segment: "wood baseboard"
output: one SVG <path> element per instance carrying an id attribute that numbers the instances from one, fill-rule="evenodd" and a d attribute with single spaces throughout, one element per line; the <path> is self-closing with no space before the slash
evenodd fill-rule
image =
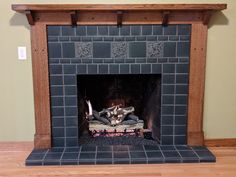
<path id="1" fill-rule="evenodd" d="M 206 146 L 213 147 L 236 147 L 236 138 L 228 138 L 224 139 L 207 139 L 204 141 L 204 145 Z"/>

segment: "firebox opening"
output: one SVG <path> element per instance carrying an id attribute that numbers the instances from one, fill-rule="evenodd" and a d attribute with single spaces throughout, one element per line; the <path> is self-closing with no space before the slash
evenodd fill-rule
<path id="1" fill-rule="evenodd" d="M 115 138 L 125 136 L 134 136 L 148 139 L 152 139 L 152 141 L 159 141 L 160 137 L 160 124 L 161 82 L 161 74 L 131 74 L 127 75 L 77 75 L 79 120 L 79 134 L 80 138 L 84 136 L 92 137 L 93 139 L 98 138 Z M 126 143 L 122 142 L 120 143 L 124 144 Z"/>

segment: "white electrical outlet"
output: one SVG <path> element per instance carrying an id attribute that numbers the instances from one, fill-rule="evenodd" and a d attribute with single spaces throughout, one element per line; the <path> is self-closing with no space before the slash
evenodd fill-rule
<path id="1" fill-rule="evenodd" d="M 18 59 L 21 60 L 26 60 L 27 56 L 26 55 L 26 47 L 20 46 L 18 48 Z"/>

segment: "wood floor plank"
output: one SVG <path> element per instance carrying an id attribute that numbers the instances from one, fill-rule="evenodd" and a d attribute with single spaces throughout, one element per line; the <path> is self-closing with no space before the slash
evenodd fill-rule
<path id="1" fill-rule="evenodd" d="M 210 148 L 217 158 L 217 163 L 184 164 L 152 164 L 144 165 L 146 164 L 134 165 L 101 165 L 93 166 L 89 165 L 79 166 L 47 166 L 27 167 L 23 164 L 26 158 L 32 149 L 34 143 L 28 142 L 17 143 L 11 142 L 6 143 L 2 142 L 0 145 L 0 177 L 10 176 L 11 177 L 79 177 L 119 177 L 123 176 L 128 177 L 236 177 L 236 148 L 232 147 L 212 147 Z"/>

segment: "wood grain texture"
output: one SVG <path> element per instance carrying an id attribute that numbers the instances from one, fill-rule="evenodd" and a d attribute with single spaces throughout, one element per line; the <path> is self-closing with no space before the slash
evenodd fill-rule
<path id="1" fill-rule="evenodd" d="M 25 10 L 42 11 L 62 11 L 81 10 L 85 11 L 112 10 L 112 11 L 119 10 L 137 10 L 135 11 L 142 10 L 180 10 L 184 11 L 193 10 L 221 10 L 226 9 L 227 5 L 225 4 L 12 4 L 12 9 L 18 12 L 24 12 Z"/>
<path id="2" fill-rule="evenodd" d="M 166 177 L 236 177 L 236 148 L 223 147 L 219 148 L 210 148 L 217 158 L 217 163 L 184 164 L 151 164 L 145 165 L 141 164 L 135 165 L 103 165 L 65 166 L 51 166 L 25 167 L 24 162 L 30 151 L 33 146 L 33 143 L 0 143 L 0 176 L 3 177 L 71 177 L 105 177 L 119 177 L 123 176 L 128 177 L 159 177 L 157 176 Z"/>
<path id="3" fill-rule="evenodd" d="M 236 147 L 236 138 L 227 138 L 225 139 L 206 139 L 204 142 L 205 145 L 211 147 Z"/>
<path id="4" fill-rule="evenodd" d="M 191 37 L 190 62 L 189 81 L 189 88 L 188 111 L 188 144 L 191 145 L 203 145 L 204 138 L 204 134 L 202 129 L 203 127 L 203 105 L 204 101 L 205 79 L 205 70 L 206 58 L 207 36 L 207 25 L 205 25 L 201 23 L 197 24 L 192 24 Z"/>
<path id="5" fill-rule="evenodd" d="M 48 59 L 47 39 L 46 30 L 46 25 L 42 23 L 39 23 L 31 27 L 31 38 L 32 62 L 33 74 L 34 96 L 35 118 L 35 125 L 36 129 L 35 138 L 35 148 L 47 148 L 51 147 L 51 120 L 50 109 L 49 82 Z"/>

